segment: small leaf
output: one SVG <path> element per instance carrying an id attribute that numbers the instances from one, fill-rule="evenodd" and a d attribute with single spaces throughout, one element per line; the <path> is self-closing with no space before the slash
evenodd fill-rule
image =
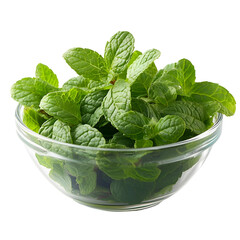
<path id="1" fill-rule="evenodd" d="M 177 93 L 175 88 L 167 85 L 163 83 L 159 82 L 154 82 L 149 89 L 149 98 L 153 99 L 156 103 L 159 103 L 165 106 L 168 106 L 171 102 L 175 101 L 177 97 Z"/>
<path id="2" fill-rule="evenodd" d="M 105 140 L 100 132 L 95 128 L 93 128 L 89 125 L 85 124 L 85 125 L 80 124 L 74 128 L 72 132 L 73 143 L 76 144 L 83 146 L 97 147 L 101 145 L 105 144 Z"/>
<path id="3" fill-rule="evenodd" d="M 152 147 L 153 146 L 153 142 L 151 140 L 147 140 L 141 139 L 140 140 L 136 140 L 134 146 L 134 148 L 143 148 Z"/>
<path id="4" fill-rule="evenodd" d="M 123 135 L 122 133 L 118 132 L 117 133 L 113 135 L 113 136 L 109 141 L 110 144 L 120 144 L 130 148 L 133 147 L 134 143 L 135 142 L 131 139 Z"/>
<path id="5" fill-rule="evenodd" d="M 125 112 L 123 111 L 119 111 L 114 118 L 114 124 L 117 129 L 122 133 L 128 137 L 134 140 L 144 139 L 147 135 L 146 131 L 148 130 L 148 125 L 150 120 L 140 113 L 132 111 Z"/>
<path id="6" fill-rule="evenodd" d="M 80 109 L 82 117 L 82 123 L 87 124 L 88 124 L 93 127 L 97 124 L 103 114 L 103 112 L 101 106 L 103 100 L 107 93 L 107 91 L 105 90 L 99 90 L 101 91 L 96 91 L 88 94 L 85 96 L 81 102 Z"/>
<path id="7" fill-rule="evenodd" d="M 154 142 L 158 145 L 173 143 L 178 141 L 179 139 L 184 133 L 186 126 L 185 122 L 184 121 L 181 117 L 172 115 L 168 115 L 163 118 L 160 119 L 155 126 L 154 131 L 156 134 L 156 136 L 154 138 Z"/>
<path id="8" fill-rule="evenodd" d="M 78 176 L 76 180 L 76 181 L 79 185 L 80 193 L 83 195 L 87 195 L 94 191 L 95 187 L 96 189 L 97 176 L 96 172 L 92 171 L 94 172 L 90 172 L 88 175 L 84 176 Z"/>
<path id="9" fill-rule="evenodd" d="M 127 65 L 131 58 L 134 47 L 134 39 L 131 33 L 124 31 L 116 33 L 106 45 L 105 50 L 104 58 L 107 64 L 108 69 L 109 73 L 108 78 L 108 82 L 112 81 L 118 75 L 124 71 L 127 67 Z"/>
<path id="10" fill-rule="evenodd" d="M 65 90 L 69 90 L 73 88 L 77 88 L 86 89 L 86 90 L 88 89 L 88 85 L 90 81 L 91 80 L 87 79 L 80 75 L 80 76 L 75 77 L 70 79 L 66 82 L 63 85 L 62 89 Z"/>
<path id="11" fill-rule="evenodd" d="M 44 123 L 45 119 L 40 116 L 37 111 L 33 110 L 35 109 L 25 107 L 23 113 L 23 123 L 30 129 L 35 132 L 38 132 L 42 124 Z"/>
<path id="12" fill-rule="evenodd" d="M 56 182 L 60 184 L 67 192 L 71 192 L 72 188 L 72 184 L 70 176 L 68 175 L 60 165 L 56 164 L 54 164 L 53 167 L 49 173 L 50 178 L 54 180 Z"/>
<path id="13" fill-rule="evenodd" d="M 160 57 L 160 51 L 159 51 L 155 49 L 152 49 L 145 52 L 145 53 L 139 56 L 138 57 L 130 66 L 128 69 L 127 74 L 127 78 L 130 84 L 133 84 L 134 82 L 140 74 L 146 70 L 156 59 Z"/>
<path id="14" fill-rule="evenodd" d="M 128 83 L 123 80 L 117 80 L 114 85 L 112 89 L 110 89 L 108 93 L 104 99 L 102 104 L 102 108 L 105 118 L 109 121 L 114 125 L 113 120 L 119 109 L 120 110 L 129 111 L 131 108 L 131 98 L 130 87 Z"/>
<path id="15" fill-rule="evenodd" d="M 43 97 L 40 104 L 41 109 L 42 109 L 50 115 L 62 121 L 73 125 L 78 123 L 81 121 L 80 106 L 80 101 L 84 93 L 83 91 L 79 89 L 74 88 L 67 91 L 61 91 L 50 93 Z"/>
<path id="16" fill-rule="evenodd" d="M 39 63 L 36 68 L 36 73 L 35 71 L 36 78 L 40 78 L 41 80 L 45 81 L 51 85 L 57 88 L 58 88 L 58 79 L 56 75 L 49 67 L 43 64 Z"/>
<path id="17" fill-rule="evenodd" d="M 39 109 L 39 105 L 42 98 L 48 93 L 53 92 L 59 90 L 46 82 L 40 79 L 30 78 L 24 78 L 14 83 L 11 89 L 11 95 L 14 100 L 18 101 L 21 105 L 36 108 L 34 109 Z"/>
<path id="18" fill-rule="evenodd" d="M 54 139 L 54 140 L 66 143 L 72 143 L 71 130 L 70 126 L 66 123 L 63 122 L 59 120 L 58 120 L 54 123 L 52 133 L 52 139 Z"/>
<path id="19" fill-rule="evenodd" d="M 40 128 L 38 133 L 46 137 L 51 138 L 52 138 L 53 128 L 54 123 L 58 120 L 57 119 L 51 118 L 49 119 L 42 124 Z"/>
<path id="20" fill-rule="evenodd" d="M 106 81 L 108 72 L 107 74 L 106 66 L 105 62 L 101 55 L 94 51 L 89 49 L 77 48 L 73 48 L 69 50 L 63 55 L 63 56 L 69 66 L 79 74 L 86 78 L 96 81 Z"/>

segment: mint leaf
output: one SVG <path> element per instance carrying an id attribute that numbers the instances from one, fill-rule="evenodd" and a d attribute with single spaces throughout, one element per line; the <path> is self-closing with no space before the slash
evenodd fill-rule
<path id="1" fill-rule="evenodd" d="M 73 88 L 80 88 L 84 90 L 88 90 L 88 85 L 90 81 L 91 80 L 87 79 L 80 75 L 81 76 L 74 77 L 70 79 L 66 82 L 63 84 L 62 89 L 63 90 L 69 90 Z"/>
<path id="2" fill-rule="evenodd" d="M 80 106 L 80 101 L 84 93 L 79 89 L 74 88 L 67 91 L 61 91 L 50 93 L 43 97 L 40 104 L 41 109 L 42 109 L 50 115 L 62 121 L 73 125 L 78 123 L 81 121 Z"/>
<path id="3" fill-rule="evenodd" d="M 179 139 L 184 133 L 186 126 L 185 122 L 184 121 L 181 117 L 172 115 L 168 115 L 160 119 L 156 124 L 154 130 L 155 133 L 157 133 L 155 137 L 154 138 L 155 143 L 158 145 L 173 143 L 178 141 Z"/>
<path id="4" fill-rule="evenodd" d="M 140 113 L 132 111 L 125 112 L 123 111 L 119 111 L 114 118 L 114 124 L 117 129 L 122 133 L 128 137 L 134 140 L 137 140 L 145 138 L 147 136 L 148 126 L 150 120 Z"/>
<path id="5" fill-rule="evenodd" d="M 84 176 L 78 176 L 76 179 L 76 181 L 79 185 L 80 193 L 83 195 L 87 195 L 94 191 L 95 187 L 96 189 L 97 180 L 97 176 L 96 172 L 92 171 L 94 172 L 90 172 L 88 175 Z"/>
<path id="6" fill-rule="evenodd" d="M 154 82 L 149 89 L 149 98 L 153 99 L 156 103 L 159 103 L 165 106 L 168 106 L 171 102 L 175 101 L 177 97 L 177 93 L 175 88 L 167 85 L 163 83 L 159 82 Z"/>
<path id="7" fill-rule="evenodd" d="M 37 158 L 39 164 L 47 168 L 51 169 L 54 167 L 52 166 L 57 164 L 61 166 L 61 168 L 64 164 L 62 160 L 55 158 L 47 156 L 36 154 L 36 158 Z"/>
<path id="8" fill-rule="evenodd" d="M 108 93 L 104 99 L 102 104 L 102 108 L 105 118 L 109 121 L 114 125 L 113 120 L 119 109 L 120 110 L 129 111 L 131 108 L 131 98 L 130 87 L 128 83 L 123 80 L 117 80 L 114 85 L 112 89 L 110 89 Z"/>
<path id="9" fill-rule="evenodd" d="M 93 128 L 89 125 L 86 124 L 82 125 L 80 124 L 74 128 L 72 132 L 73 143 L 76 144 L 84 146 L 97 147 L 101 145 L 105 144 L 105 140 L 100 132 L 95 128 Z"/>
<path id="10" fill-rule="evenodd" d="M 54 140 L 66 143 L 72 143 L 71 130 L 70 126 L 66 123 L 63 122 L 59 120 L 58 120 L 54 123 L 52 133 L 52 139 L 54 139 Z"/>
<path id="11" fill-rule="evenodd" d="M 198 82 L 200 83 L 195 83 L 191 91 L 191 98 L 200 101 L 200 102 L 213 101 L 219 104 L 220 108 L 219 112 L 225 114 L 226 116 L 230 116 L 234 115 L 236 108 L 236 102 L 234 98 L 229 92 L 228 90 L 218 84 L 209 82 Z M 200 98 L 201 95 L 201 100 Z"/>
<path id="12" fill-rule="evenodd" d="M 162 109 L 162 112 L 167 115 L 176 115 L 180 117 L 184 120 L 186 124 L 186 128 L 191 130 L 192 131 L 197 134 L 199 134 L 207 130 L 206 126 L 204 123 L 205 119 L 206 121 L 206 116 L 205 112 L 203 108 L 200 104 L 194 102 L 186 101 L 187 102 L 181 101 L 175 101 L 167 107 Z"/>
<path id="13" fill-rule="evenodd" d="M 180 70 L 181 76 L 181 78 L 179 78 L 179 81 L 183 90 L 186 95 L 188 95 L 191 90 L 192 87 L 194 83 L 196 78 L 195 74 L 195 70 L 194 67 L 190 61 L 186 59 L 180 59 L 176 65 L 176 68 Z"/>
<path id="14" fill-rule="evenodd" d="M 152 80 L 152 76 L 144 72 L 142 74 L 141 73 L 132 85 L 131 88 L 131 94 L 134 98 L 135 97 L 143 96 L 143 97 L 148 95 L 148 90 L 151 85 Z"/>
<path id="15" fill-rule="evenodd" d="M 111 183 L 110 188 L 112 194 L 115 199 L 120 202 L 132 204 L 136 204 L 139 203 L 144 200 L 150 195 L 154 188 L 155 184 L 154 182 L 143 182 L 129 178 L 127 179 L 119 180 L 115 180 Z"/>
<path id="16" fill-rule="evenodd" d="M 153 142 L 151 140 L 147 140 L 141 139 L 140 140 L 136 140 L 134 146 L 134 148 L 143 148 L 152 147 L 153 146 Z"/>
<path id="17" fill-rule="evenodd" d="M 80 48 L 73 48 L 69 50 L 68 50 L 63 56 L 69 66 L 79 74 L 86 78 L 88 78 L 95 81 L 106 81 L 108 72 L 107 71 L 105 62 L 103 58 L 103 57 L 93 50 Z"/>
<path id="18" fill-rule="evenodd" d="M 103 114 L 103 112 L 101 106 L 103 100 L 107 93 L 107 91 L 105 90 L 99 90 L 101 91 L 96 91 L 88 94 L 83 98 L 81 102 L 80 109 L 82 117 L 82 123 L 87 124 L 88 124 L 93 127 L 97 124 Z"/>
<path id="19" fill-rule="evenodd" d="M 106 62 L 109 73 L 108 78 L 108 82 L 109 82 L 115 79 L 117 75 L 118 75 L 124 71 L 127 67 L 127 65 L 131 58 L 134 47 L 134 39 L 131 33 L 124 31 L 123 32 L 119 32 L 114 35 L 106 45 L 105 50 L 104 58 Z"/>
<path id="20" fill-rule="evenodd" d="M 141 167 L 131 168 L 129 170 L 129 176 L 134 179 L 137 180 L 144 182 L 154 182 L 159 176 L 161 172 L 162 171 L 158 168 L 154 166 L 139 166 Z"/>
<path id="21" fill-rule="evenodd" d="M 52 138 L 53 128 L 54 123 L 58 120 L 57 119 L 51 118 L 49 119 L 42 124 L 38 132 L 40 134 L 46 137 L 51 138 Z"/>
<path id="22" fill-rule="evenodd" d="M 123 135 L 122 133 L 118 132 L 117 133 L 113 135 L 113 136 L 109 141 L 110 144 L 118 144 L 118 145 L 120 144 L 130 148 L 133 147 L 134 143 L 135 142 L 131 139 Z"/>
<path id="23" fill-rule="evenodd" d="M 11 95 L 13 99 L 17 101 L 24 106 L 32 107 L 36 109 L 39 109 L 39 105 L 41 100 L 47 93 L 56 91 L 59 90 L 46 82 L 40 79 L 32 78 L 24 78 L 14 83 L 11 89 Z"/>
<path id="24" fill-rule="evenodd" d="M 25 107 L 23 113 L 23 123 L 30 129 L 35 132 L 38 132 L 42 124 L 44 123 L 45 119 L 40 116 L 38 112 L 31 108 L 29 108 Z"/>
<path id="25" fill-rule="evenodd" d="M 58 79 L 56 75 L 49 67 L 43 64 L 39 63 L 36 68 L 36 73 L 35 71 L 36 78 L 40 78 L 41 80 L 45 81 L 51 85 L 57 88 L 58 88 Z"/>
<path id="26" fill-rule="evenodd" d="M 159 113 L 155 112 L 155 109 L 154 104 L 151 104 L 141 99 L 137 98 L 133 98 L 131 102 L 132 108 L 132 110 L 143 114 L 146 117 L 152 119 L 150 118 L 155 118 L 153 119 L 158 120 L 160 116 Z M 159 110 L 158 112 L 160 112 Z"/>
<path id="27" fill-rule="evenodd" d="M 54 180 L 56 182 L 60 184 L 67 192 L 71 192 L 72 188 L 72 184 L 70 176 L 68 175 L 60 165 L 56 164 L 54 164 L 53 167 L 49 173 L 50 178 Z"/>
<path id="28" fill-rule="evenodd" d="M 145 71 L 156 59 L 160 57 L 160 51 L 159 51 L 155 49 L 152 49 L 145 52 L 145 53 L 139 56 L 138 57 L 130 66 L 128 69 L 127 74 L 127 78 L 130 84 L 134 84 L 133 83 L 141 73 Z"/>

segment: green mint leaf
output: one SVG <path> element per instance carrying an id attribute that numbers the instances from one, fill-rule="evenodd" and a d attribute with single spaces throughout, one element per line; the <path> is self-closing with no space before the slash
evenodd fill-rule
<path id="1" fill-rule="evenodd" d="M 123 135 L 122 133 L 118 132 L 117 133 L 113 135 L 113 136 L 109 141 L 110 144 L 120 144 L 130 148 L 133 147 L 134 143 L 135 142 L 131 139 Z"/>
<path id="2" fill-rule="evenodd" d="M 106 45 L 105 50 L 104 58 L 106 62 L 109 73 L 108 78 L 108 82 L 109 82 L 115 79 L 117 75 L 118 75 L 124 71 L 127 67 L 127 65 L 131 58 L 134 47 L 134 39 L 131 33 L 124 31 L 123 32 L 119 32 L 114 35 Z"/>
<path id="3" fill-rule="evenodd" d="M 40 79 L 32 78 L 24 78 L 14 83 L 11 89 L 11 95 L 14 100 L 18 101 L 21 105 L 29 107 L 32 107 L 36 109 L 39 109 L 39 105 L 41 100 L 47 93 L 56 91 L 59 90 L 46 82 Z"/>
<path id="4" fill-rule="evenodd" d="M 177 97 L 177 93 L 175 88 L 167 85 L 163 83 L 156 81 L 158 82 L 154 82 L 149 89 L 148 94 L 149 94 L 149 98 L 153 99 L 156 103 L 159 103 L 165 106 L 168 106 L 171 102 L 175 101 Z"/>
<path id="5" fill-rule="evenodd" d="M 40 78 L 41 80 L 45 81 L 51 85 L 57 88 L 58 88 L 58 79 L 56 75 L 49 67 L 43 64 L 39 63 L 36 68 L 36 73 L 35 71 L 36 78 Z"/>
<path id="6" fill-rule="evenodd" d="M 40 134 L 46 137 L 51 138 L 52 138 L 53 128 L 54 123 L 58 120 L 57 119 L 51 118 L 49 119 L 42 124 L 38 132 Z"/>
<path id="7" fill-rule="evenodd" d="M 101 148 L 112 148 L 115 149 L 113 148 L 119 149 L 117 148 L 122 149 L 126 149 L 127 148 L 126 145 L 120 144 L 109 142 L 109 143 L 98 146 Z"/>
<path id="8" fill-rule="evenodd" d="M 37 158 L 39 164 L 47 168 L 51 169 L 54 167 L 52 166 L 57 164 L 61 166 L 61 168 L 64 164 L 62 160 L 55 158 L 47 156 L 36 154 L 36 158 Z"/>
<path id="9" fill-rule="evenodd" d="M 220 104 L 220 108 L 219 112 L 225 114 L 226 116 L 230 116 L 234 115 L 236 108 L 236 102 L 234 98 L 229 92 L 228 90 L 218 84 L 209 82 L 198 82 L 200 83 L 195 83 L 191 91 L 191 98 L 194 98 L 201 102 L 212 101 L 216 102 Z M 200 98 L 199 96 L 201 96 L 201 100 Z"/>
<path id="10" fill-rule="evenodd" d="M 140 140 L 136 140 L 134 146 L 134 148 L 143 148 L 152 147 L 153 146 L 153 142 L 151 140 L 147 140 L 141 139 Z"/>
<path id="11" fill-rule="evenodd" d="M 72 190 L 72 182 L 70 176 L 64 170 L 60 165 L 56 164 L 54 164 L 53 167 L 49 173 L 50 178 L 54 180 L 56 182 L 60 184 L 67 192 L 71 192 Z"/>
<path id="12" fill-rule="evenodd" d="M 154 188 L 155 184 L 154 182 L 143 182 L 129 178 L 127 179 L 119 180 L 115 180 L 111 183 L 110 188 L 112 194 L 115 199 L 120 202 L 132 204 L 136 204 L 141 202 L 142 201 L 147 199 L 147 198 L 152 192 Z"/>
<path id="13" fill-rule="evenodd" d="M 180 83 L 185 94 L 188 95 L 191 90 L 192 87 L 194 83 L 196 78 L 195 74 L 195 70 L 194 67 L 190 61 L 186 59 L 180 59 L 176 65 L 176 68 L 180 70 L 181 74 L 181 78 L 179 78 Z"/>
<path id="14" fill-rule="evenodd" d="M 83 98 L 81 102 L 80 109 L 82 117 L 82 123 L 87 124 L 88 124 L 93 127 L 97 124 L 103 114 L 102 108 L 101 105 L 103 100 L 107 93 L 107 91 L 105 90 L 99 90 L 101 91 L 96 91 L 88 94 Z"/>
<path id="15" fill-rule="evenodd" d="M 144 182 L 154 182 L 159 176 L 161 172 L 162 171 L 158 168 L 154 166 L 142 166 L 138 167 L 129 169 L 130 171 L 128 173 L 130 177 L 136 180 L 138 180 Z"/>
<path id="16" fill-rule="evenodd" d="M 86 89 L 86 90 L 88 89 L 88 85 L 90 81 L 91 80 L 87 79 L 80 75 L 81 76 L 74 77 L 68 80 L 68 81 L 63 84 L 62 89 L 63 90 L 69 90 L 73 88 L 77 88 Z"/>
<path id="17" fill-rule="evenodd" d="M 206 125 L 205 126 L 204 122 L 206 119 L 206 114 L 203 108 L 200 104 L 194 102 L 186 101 L 187 102 L 181 101 L 175 101 L 167 107 L 161 110 L 164 114 L 169 115 L 176 115 L 180 117 L 184 120 L 186 124 L 186 128 L 191 130 L 192 131 L 197 134 L 199 134 L 207 130 Z"/>
<path id="18" fill-rule="evenodd" d="M 173 163 L 169 164 L 161 165 L 160 170 L 161 168 L 161 173 L 156 181 L 155 190 L 157 192 L 162 190 L 168 186 L 171 186 L 175 184 L 182 175 L 182 168 L 181 164 L 177 163 Z"/>
<path id="19" fill-rule="evenodd" d="M 154 105 L 147 102 L 141 99 L 137 98 L 133 98 L 131 102 L 132 108 L 132 110 L 143 114 L 146 117 L 151 119 L 152 118 L 158 120 L 160 116 L 159 117 L 159 113 L 157 116 L 157 111 L 155 111 L 154 106 Z"/>
<path id="20" fill-rule="evenodd" d="M 115 115 L 114 120 L 114 124 L 117 129 L 122 133 L 128 137 L 134 140 L 144 139 L 147 135 L 148 125 L 150 121 L 150 119 L 149 119 L 140 113 L 132 111 L 125 112 L 123 111 L 118 111 L 118 114 Z"/>
<path id="21" fill-rule="evenodd" d="M 148 90 L 151 85 L 152 81 L 152 76 L 144 72 L 142 74 L 141 73 L 132 85 L 131 88 L 131 95 L 134 97 L 138 97 L 143 96 L 143 97 L 148 95 Z"/>
<path id="22" fill-rule="evenodd" d="M 155 49 L 152 49 L 145 52 L 145 53 L 139 56 L 138 57 L 129 67 L 127 71 L 127 78 L 130 84 L 133 84 L 134 82 L 140 74 L 146 70 L 156 59 L 160 57 L 160 51 L 159 51 Z"/>
<path id="23" fill-rule="evenodd" d="M 157 133 L 155 137 L 154 136 L 154 141 L 156 144 L 157 145 L 167 144 L 177 142 L 179 139 L 184 133 L 186 126 L 185 122 L 184 121 L 181 117 L 172 115 L 167 115 L 159 120 L 156 124 L 154 130 L 155 133 Z"/>
<path id="24" fill-rule="evenodd" d="M 38 132 L 42 124 L 44 123 L 45 119 L 40 116 L 38 112 L 31 108 L 25 107 L 23 113 L 23 123 L 30 129 L 35 132 Z"/>
<path id="25" fill-rule="evenodd" d="M 114 85 L 112 89 L 110 89 L 108 93 L 104 99 L 102 104 L 102 108 L 105 118 L 113 124 L 113 120 L 119 109 L 120 110 L 129 111 L 131 108 L 131 98 L 130 87 L 128 83 L 123 80 L 117 80 Z"/>
<path id="26" fill-rule="evenodd" d="M 92 171 L 94 172 L 90 172 L 88 175 L 84 176 L 78 176 L 76 179 L 76 181 L 79 185 L 80 193 L 83 195 L 87 195 L 94 191 L 95 187 L 96 189 L 97 180 L 97 176 L 96 172 Z"/>
<path id="27" fill-rule="evenodd" d="M 104 60 L 103 57 L 93 50 L 80 48 L 75 48 L 68 50 L 63 56 L 69 66 L 79 74 L 86 78 L 96 81 L 103 81 L 105 82 L 107 78 L 107 74 L 106 65 Z"/>
<path id="28" fill-rule="evenodd" d="M 91 127 L 91 126 L 86 124 L 84 125 L 79 124 L 79 125 L 74 128 L 72 132 L 73 143 L 76 144 L 84 146 L 97 147 L 106 143 L 105 139 L 104 138 L 100 132 L 95 128 Z"/>
<path id="29" fill-rule="evenodd" d="M 74 88 L 67 91 L 61 91 L 50 93 L 43 97 L 40 104 L 41 109 L 42 109 L 50 115 L 62 121 L 73 125 L 78 123 L 81 121 L 80 106 L 80 101 L 84 93 L 83 91 L 79 89 Z"/>
<path id="30" fill-rule="evenodd" d="M 52 139 L 54 139 L 54 140 L 66 143 L 73 143 L 71 135 L 71 130 L 70 126 L 66 123 L 63 122 L 59 120 L 58 120 L 54 123 L 52 133 Z"/>

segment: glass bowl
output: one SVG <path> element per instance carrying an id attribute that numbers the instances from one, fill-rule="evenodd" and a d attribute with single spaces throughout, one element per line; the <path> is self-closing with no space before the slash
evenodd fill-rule
<path id="1" fill-rule="evenodd" d="M 171 144 L 146 148 L 132 149 L 118 149 L 87 147 L 59 142 L 40 135 L 34 132 L 25 126 L 22 120 L 22 106 L 18 105 L 16 112 L 16 118 L 17 132 L 20 138 L 24 143 L 30 155 L 41 171 L 53 185 L 65 194 L 81 204 L 100 209 L 118 211 L 138 210 L 154 206 L 175 193 L 185 184 L 202 165 L 207 157 L 213 145 L 219 137 L 221 133 L 222 121 L 222 114 L 218 114 L 214 121 L 214 125 L 210 129 L 199 135 L 190 139 Z"/>

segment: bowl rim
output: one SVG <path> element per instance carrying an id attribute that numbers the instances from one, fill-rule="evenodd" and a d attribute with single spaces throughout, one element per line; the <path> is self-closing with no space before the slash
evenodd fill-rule
<path id="1" fill-rule="evenodd" d="M 223 119 L 223 114 L 219 113 L 217 113 L 217 119 L 213 126 L 204 132 L 192 138 L 174 143 L 157 146 L 142 148 L 111 148 L 105 148 L 93 147 L 77 145 L 78 144 L 65 143 L 46 137 L 35 132 L 30 129 L 24 124 L 22 118 L 21 120 L 20 112 L 23 107 L 25 107 L 20 104 L 18 104 L 16 109 L 15 112 L 15 116 L 16 124 L 20 126 L 24 131 L 36 138 L 52 143 L 79 149 L 84 150 L 100 151 L 121 152 L 152 151 L 160 150 L 169 148 L 178 147 L 189 143 L 193 143 L 203 139 L 208 136 L 209 136 L 215 132 L 221 124 Z"/>

